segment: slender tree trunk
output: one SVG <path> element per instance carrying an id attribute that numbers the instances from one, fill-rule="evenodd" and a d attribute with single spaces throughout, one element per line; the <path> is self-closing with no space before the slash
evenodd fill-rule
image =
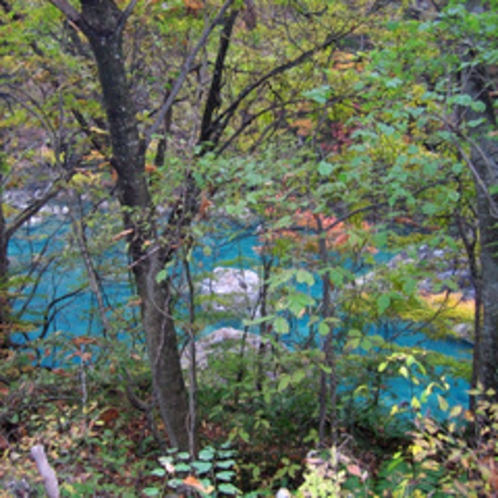
<path id="1" fill-rule="evenodd" d="M 331 295 L 333 289 L 329 277 L 328 272 L 324 272 L 322 278 L 322 318 L 329 329 L 323 340 L 324 368 L 321 372 L 319 402 L 319 439 L 321 446 L 326 446 L 326 422 L 330 416 L 330 432 L 333 446 L 337 444 L 337 387 L 338 383 L 337 378 L 337 361 L 335 347 L 335 338 L 334 325 L 329 320 L 333 315 L 334 310 Z M 329 259 L 325 236 L 326 232 L 321 221 L 320 216 L 316 215 L 315 219 L 317 226 L 318 244 L 320 262 L 323 270 L 329 266 Z"/>
<path id="2" fill-rule="evenodd" d="M 0 351 L 6 348 L 8 343 L 10 308 L 8 296 L 8 272 L 9 268 L 8 255 L 8 240 L 6 232 L 6 222 L 3 209 L 3 176 L 0 172 Z"/>
<path id="3" fill-rule="evenodd" d="M 155 223 L 153 206 L 145 174 L 144 151 L 139 138 L 138 127 L 133 99 L 130 95 L 122 46 L 122 31 L 126 20 L 124 13 L 119 10 L 112 0 L 81 0 L 82 16 L 76 19 L 89 41 L 96 61 L 110 133 L 113 155 L 112 164 L 118 175 L 118 189 L 125 229 L 130 230 L 129 243 L 129 254 L 141 304 L 142 322 L 146 336 L 155 394 L 171 445 L 187 451 L 189 440 L 187 427 L 188 409 L 187 394 L 180 363 L 175 326 L 171 313 L 170 281 L 157 282 L 156 276 L 163 268 L 170 251 L 160 243 Z"/>
<path id="4" fill-rule="evenodd" d="M 472 361 L 472 367 L 471 388 L 475 389 L 478 387 L 481 357 L 480 349 L 481 341 L 482 315 L 482 278 L 478 252 L 477 250 L 478 244 L 478 229 L 477 224 L 467 225 L 462 215 L 458 214 L 456 218 L 460 236 L 463 242 L 467 254 L 467 258 L 471 279 L 475 294 L 474 305 L 474 343 Z M 471 395 L 469 401 L 469 409 L 474 410 L 476 406 L 476 397 Z M 468 234 L 470 229 L 471 235 Z"/>

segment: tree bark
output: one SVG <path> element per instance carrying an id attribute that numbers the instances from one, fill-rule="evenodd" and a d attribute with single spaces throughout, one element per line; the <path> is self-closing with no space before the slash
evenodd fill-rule
<path id="1" fill-rule="evenodd" d="M 492 188 L 498 186 L 498 142 L 490 137 L 490 132 L 496 129 L 496 119 L 492 103 L 489 97 L 488 81 L 485 69 L 482 65 L 470 65 L 470 69 L 463 75 L 462 87 L 464 92 L 472 97 L 473 101 L 484 104 L 482 112 L 471 108 L 465 110 L 461 115 L 466 121 L 484 119 L 479 126 L 473 128 L 469 140 L 471 148 L 469 161 L 474 177 L 476 188 L 480 237 L 480 254 L 482 277 L 482 288 L 483 320 L 478 347 L 477 377 L 485 389 L 493 389 L 496 393 L 493 397 L 498 400 L 498 196 L 492 194 Z"/>
<path id="2" fill-rule="evenodd" d="M 122 45 L 122 34 L 127 13 L 123 13 L 112 0 L 81 0 L 81 14 L 62 0 L 52 2 L 72 21 L 81 29 L 88 39 L 97 64 L 98 72 L 110 134 L 112 149 L 112 165 L 117 173 L 118 194 L 122 209 L 124 228 L 130 231 L 128 243 L 130 260 L 141 304 L 142 323 L 145 332 L 153 383 L 154 391 L 171 446 L 187 451 L 189 444 L 189 437 L 187 428 L 188 406 L 186 389 L 181 368 L 175 327 L 171 312 L 171 297 L 169 280 L 158 282 L 156 276 L 162 270 L 171 251 L 160 242 L 154 217 L 154 208 L 148 187 L 145 169 L 144 148 L 140 141 L 134 101 L 130 94 Z"/>

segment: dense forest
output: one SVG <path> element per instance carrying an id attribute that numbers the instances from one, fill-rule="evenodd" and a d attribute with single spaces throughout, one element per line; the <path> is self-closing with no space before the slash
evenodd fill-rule
<path id="1" fill-rule="evenodd" d="M 0 0 L 0 496 L 337 497 L 498 497 L 498 139 L 498 1 L 437 0 L 167 0 Z"/>

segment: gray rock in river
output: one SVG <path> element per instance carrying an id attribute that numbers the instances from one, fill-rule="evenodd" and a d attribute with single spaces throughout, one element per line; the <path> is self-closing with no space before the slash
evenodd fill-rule
<path id="1" fill-rule="evenodd" d="M 252 333 L 248 333 L 231 327 L 225 327 L 216 330 L 196 341 L 196 364 L 198 368 L 204 369 L 208 366 L 210 358 L 216 358 L 224 354 L 227 349 L 234 352 L 240 351 L 243 346 L 255 350 L 259 349 L 262 342 L 261 336 Z M 187 368 L 190 363 L 191 357 L 191 352 L 188 344 L 182 353 L 181 362 L 183 368 Z M 263 340 L 266 349 L 271 347 L 269 341 Z"/>
<path id="2" fill-rule="evenodd" d="M 241 312 L 250 316 L 253 315 L 258 301 L 260 282 L 258 274 L 252 270 L 237 268 L 218 267 L 213 270 L 212 275 L 201 282 L 199 290 L 202 297 L 202 306 L 204 310 L 209 311 L 223 312 L 227 311 L 240 313 Z"/>

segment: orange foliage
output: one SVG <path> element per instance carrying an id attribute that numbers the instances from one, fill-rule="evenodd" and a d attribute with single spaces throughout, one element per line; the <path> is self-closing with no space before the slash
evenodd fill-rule
<path id="1" fill-rule="evenodd" d="M 296 130 L 297 135 L 304 137 L 310 136 L 313 130 L 314 125 L 312 120 L 308 118 L 302 118 L 300 119 L 296 119 L 289 125 Z"/>
<path id="2" fill-rule="evenodd" d="M 196 490 L 202 493 L 209 494 L 213 492 L 214 488 L 210 486 L 206 488 L 196 477 L 192 476 L 188 476 L 183 480 L 184 484 L 195 489 Z"/>
<path id="3" fill-rule="evenodd" d="M 350 53 L 339 51 L 334 55 L 333 60 L 333 68 L 339 71 L 345 71 L 343 70 L 353 69 L 358 72 L 363 72 L 364 67 L 357 55 Z"/>
<path id="4" fill-rule="evenodd" d="M 318 242 L 320 233 L 327 233 L 325 238 L 327 249 L 331 249 L 338 250 L 347 244 L 350 239 L 349 231 L 352 227 L 332 216 L 326 216 L 322 214 L 315 214 L 310 210 L 297 210 L 293 217 L 294 227 L 287 229 L 281 229 L 273 231 L 265 237 L 271 241 L 279 237 L 284 237 L 303 244 L 305 250 L 311 252 L 318 252 L 319 248 Z M 362 228 L 366 230 L 372 229 L 368 222 L 362 222 Z M 366 249 L 373 254 L 377 252 L 375 248 L 369 246 Z M 273 213 L 273 208 L 270 208 L 266 211 L 268 215 Z"/>
<path id="5" fill-rule="evenodd" d="M 183 0 L 186 10 L 187 14 L 191 14 L 195 16 L 197 15 L 198 11 L 199 11 L 204 7 L 204 3 L 200 0 Z"/>
<path id="6" fill-rule="evenodd" d="M 149 163 L 146 163 L 145 166 L 145 171 L 148 173 L 152 173 L 157 171 L 158 170 L 157 166 L 154 165 Z"/>
<path id="7" fill-rule="evenodd" d="M 209 210 L 213 205 L 212 201 L 208 198 L 208 194 L 205 189 L 201 192 L 201 196 L 198 213 L 198 218 L 202 220 L 202 219 L 206 219 L 208 216 L 208 212 Z"/>
<path id="8" fill-rule="evenodd" d="M 86 336 L 77 336 L 79 337 L 74 337 L 71 341 L 77 348 L 81 348 L 82 345 L 92 344 L 96 344 L 97 340 L 94 338 Z"/>

